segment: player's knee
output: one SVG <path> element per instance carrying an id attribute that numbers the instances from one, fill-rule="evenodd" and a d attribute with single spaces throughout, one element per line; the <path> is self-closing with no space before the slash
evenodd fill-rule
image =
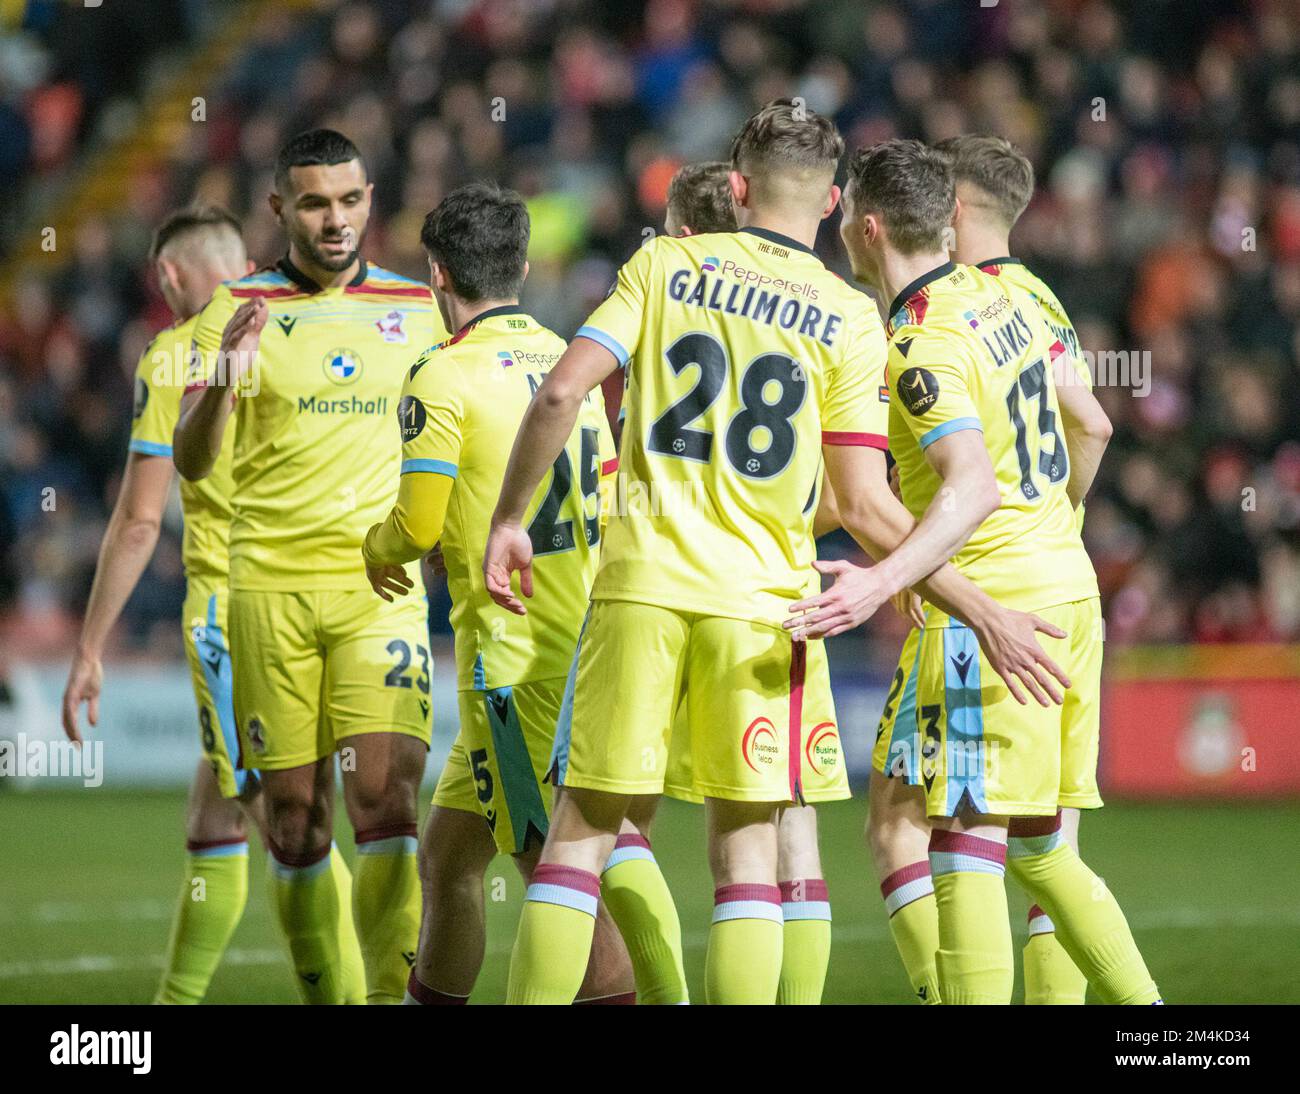
<path id="1" fill-rule="evenodd" d="M 309 797 L 286 796 L 268 796 L 266 803 L 266 823 L 268 839 L 275 848 L 292 855 L 305 855 L 327 847 L 331 839 L 330 820 L 327 810 Z"/>
<path id="2" fill-rule="evenodd" d="M 187 841 L 201 843 L 222 842 L 247 839 L 248 829 L 244 814 L 235 801 L 222 799 L 214 802 L 206 802 L 193 809 L 187 817 L 186 832 Z"/>

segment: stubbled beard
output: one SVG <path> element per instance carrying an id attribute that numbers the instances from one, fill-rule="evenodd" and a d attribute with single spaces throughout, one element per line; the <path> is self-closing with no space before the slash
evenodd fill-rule
<path id="1" fill-rule="evenodd" d="M 355 262 L 359 253 L 359 248 L 354 249 L 339 257 L 331 257 L 319 249 L 314 241 L 306 237 L 295 234 L 294 241 L 298 248 L 303 252 L 320 268 L 335 273 L 345 270 Z"/>

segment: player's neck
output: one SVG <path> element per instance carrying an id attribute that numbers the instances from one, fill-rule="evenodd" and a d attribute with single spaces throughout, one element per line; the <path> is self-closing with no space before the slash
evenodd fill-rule
<path id="1" fill-rule="evenodd" d="M 996 258 L 1011 256 L 1009 233 L 995 229 L 973 228 L 963 227 L 960 232 L 957 247 L 953 254 L 955 260 L 964 264 L 975 265 Z"/>
<path id="2" fill-rule="evenodd" d="M 822 219 L 818 216 L 812 218 L 791 216 L 775 211 L 754 211 L 743 226 L 762 229 L 785 236 L 809 248 L 814 248 L 818 229 Z"/>
<path id="3" fill-rule="evenodd" d="M 348 267 L 340 271 L 328 270 L 313 262 L 299 251 L 295 245 L 291 243 L 289 249 L 289 259 L 293 266 L 308 278 L 323 289 L 327 289 L 347 285 L 355 278 L 361 266 L 361 259 L 359 254 Z"/>
<path id="4" fill-rule="evenodd" d="M 500 307 L 518 307 L 518 299 L 483 300 L 471 303 L 452 297 L 447 297 L 448 316 L 451 322 L 452 334 L 461 331 L 484 313 Z"/>
<path id="5" fill-rule="evenodd" d="M 948 253 L 940 250 L 933 252 L 904 255 L 894 251 L 888 251 L 882 256 L 881 283 L 885 300 L 892 301 L 908 286 L 950 261 Z"/>

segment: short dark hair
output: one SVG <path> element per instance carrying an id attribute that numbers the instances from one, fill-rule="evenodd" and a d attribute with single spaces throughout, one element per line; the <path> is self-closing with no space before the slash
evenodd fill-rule
<path id="1" fill-rule="evenodd" d="M 242 228 L 238 219 L 221 206 L 194 204 L 175 210 L 166 216 L 154 231 L 149 253 L 150 260 L 156 260 L 168 243 L 180 236 L 195 230 L 213 228 L 228 228 L 238 237 L 242 237 Z"/>
<path id="2" fill-rule="evenodd" d="M 667 207 L 674 211 L 679 222 L 698 233 L 731 232 L 738 229 L 729 181 L 730 165 L 720 161 L 684 165 L 674 175 L 669 185 L 667 196 Z"/>
<path id="3" fill-rule="evenodd" d="M 944 249 L 944 230 L 950 226 L 955 209 L 955 187 L 952 172 L 944 155 L 917 140 L 892 139 L 858 150 L 850 160 L 847 189 L 854 216 L 869 212 L 881 215 L 893 246 L 905 254 Z"/>
<path id="4" fill-rule="evenodd" d="M 530 235 L 530 217 L 520 194 L 491 182 L 473 182 L 451 191 L 426 217 L 421 232 L 421 241 L 431 258 L 446 267 L 457 295 L 468 302 L 517 298 L 523 283 Z"/>
<path id="5" fill-rule="evenodd" d="M 844 149 L 844 142 L 833 122 L 828 118 L 790 99 L 780 99 L 770 102 L 749 118 L 734 139 L 731 150 L 731 163 L 740 172 L 773 170 L 784 168 L 835 170 Z"/>
<path id="6" fill-rule="evenodd" d="M 1033 166 L 1023 152 L 1011 142 L 1001 137 L 985 134 L 967 134 L 947 139 L 935 145 L 935 149 L 948 159 L 956 181 L 969 183 L 988 194 L 994 206 L 1008 228 L 1012 227 L 1023 213 L 1033 196 L 1035 177 Z"/>
<path id="7" fill-rule="evenodd" d="M 359 149 L 349 138 L 334 130 L 319 128 L 300 133 L 289 140 L 278 152 L 275 168 L 275 182 L 277 190 L 284 190 L 290 179 L 289 170 L 294 167 L 323 165 L 330 166 L 357 160 L 364 166 Z"/>

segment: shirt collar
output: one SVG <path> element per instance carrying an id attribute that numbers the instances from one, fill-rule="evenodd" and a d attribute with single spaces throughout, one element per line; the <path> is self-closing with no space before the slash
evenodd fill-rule
<path id="1" fill-rule="evenodd" d="M 320 285 L 293 264 L 287 251 L 275 267 L 304 291 L 312 294 L 324 291 Z M 347 287 L 356 287 L 361 285 L 365 280 L 368 274 L 368 266 L 364 257 L 359 257 L 359 263 L 356 275 L 347 283 Z"/>
<path id="2" fill-rule="evenodd" d="M 785 248 L 804 252 L 815 256 L 814 249 L 801 242 L 783 234 L 760 227 L 748 226 L 740 229 L 741 232 L 754 235 Z"/>
<path id="3" fill-rule="evenodd" d="M 948 261 L 917 278 L 901 290 L 894 299 L 887 313 L 890 317 L 896 314 L 906 301 L 917 292 L 932 282 L 951 273 L 955 270 L 955 265 L 952 261 Z"/>
<path id="4" fill-rule="evenodd" d="M 505 315 L 520 314 L 525 314 L 524 310 L 519 304 L 508 304 L 491 308 L 480 313 L 464 325 L 456 332 L 457 336 L 463 335 L 468 330 L 485 320 Z"/>
<path id="5" fill-rule="evenodd" d="M 1024 265 L 1020 260 L 1010 256 L 1003 256 L 982 261 L 975 264 L 980 270 L 986 270 L 990 267 L 994 266 L 1017 265 Z"/>

